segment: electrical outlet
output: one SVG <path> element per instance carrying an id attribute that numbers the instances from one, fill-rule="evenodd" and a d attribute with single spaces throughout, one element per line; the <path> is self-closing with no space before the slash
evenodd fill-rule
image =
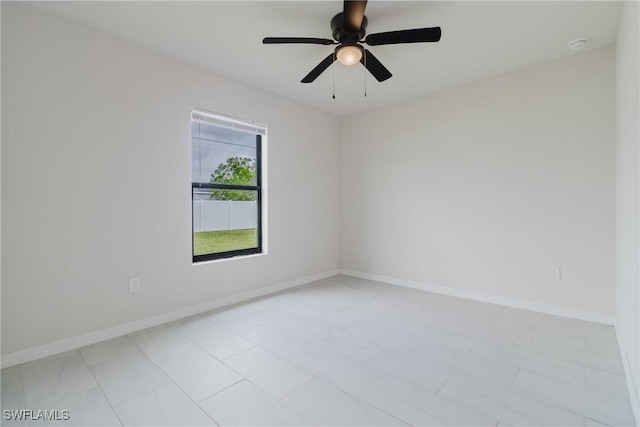
<path id="1" fill-rule="evenodd" d="M 360 256 L 362 253 L 362 247 L 360 246 L 356 246 L 355 249 L 355 254 L 356 256 Z"/>
<path id="2" fill-rule="evenodd" d="M 549 266 L 548 270 L 548 274 L 549 280 L 556 281 L 560 281 L 561 279 L 561 270 L 560 266 Z"/>
<path id="3" fill-rule="evenodd" d="M 141 278 L 137 277 L 131 277 L 133 278 L 129 278 L 129 293 L 136 293 L 140 291 L 141 289 Z"/>

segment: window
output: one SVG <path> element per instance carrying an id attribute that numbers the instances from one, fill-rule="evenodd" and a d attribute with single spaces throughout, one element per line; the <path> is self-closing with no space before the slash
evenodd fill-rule
<path id="1" fill-rule="evenodd" d="M 262 253 L 262 147 L 266 129 L 263 125 L 206 112 L 193 110 L 191 118 L 192 170 L 192 253 L 194 262 L 252 254 Z"/>

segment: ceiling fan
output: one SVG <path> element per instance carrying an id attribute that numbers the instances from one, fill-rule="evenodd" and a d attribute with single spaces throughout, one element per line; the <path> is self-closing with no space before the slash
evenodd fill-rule
<path id="1" fill-rule="evenodd" d="M 263 44 L 305 44 L 338 45 L 333 52 L 322 61 L 301 80 L 302 83 L 311 83 L 336 60 L 345 65 L 353 65 L 359 62 L 380 82 L 389 79 L 392 75 L 386 67 L 367 49 L 360 45 L 364 43 L 371 46 L 408 43 L 429 42 L 439 42 L 441 35 L 441 28 L 437 27 L 402 30 L 378 33 L 365 36 L 368 21 L 364 13 L 368 0 L 344 0 L 343 12 L 338 14 L 333 17 L 330 24 L 334 40 L 319 38 L 293 37 L 267 37 L 263 39 Z"/>

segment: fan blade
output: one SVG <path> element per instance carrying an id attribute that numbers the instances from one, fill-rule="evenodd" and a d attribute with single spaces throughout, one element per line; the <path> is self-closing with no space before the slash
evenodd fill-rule
<path id="1" fill-rule="evenodd" d="M 314 44 L 327 45 L 338 44 L 334 41 L 329 39 L 315 38 L 289 37 L 265 37 L 263 40 L 263 44 Z"/>
<path id="2" fill-rule="evenodd" d="M 365 53 L 360 61 L 373 76 L 380 82 L 384 81 L 393 76 L 386 67 L 368 50 L 364 48 Z"/>
<path id="3" fill-rule="evenodd" d="M 406 43 L 431 42 L 436 42 L 440 40 L 441 36 L 441 27 L 433 27 L 431 28 L 427 28 L 393 31 L 373 34 L 369 34 L 364 41 L 371 46 Z"/>
<path id="4" fill-rule="evenodd" d="M 334 53 L 331 53 L 321 62 L 307 75 L 300 81 L 303 83 L 311 83 L 334 62 L 336 58 Z"/>
<path id="5" fill-rule="evenodd" d="M 352 0 L 344 0 L 343 13 L 343 27 L 345 31 L 353 33 L 357 33 L 361 28 L 367 3 L 367 0 L 360 0 L 356 1 Z"/>

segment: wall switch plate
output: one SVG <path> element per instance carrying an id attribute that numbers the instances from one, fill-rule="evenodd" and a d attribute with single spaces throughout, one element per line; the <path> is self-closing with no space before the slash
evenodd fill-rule
<path id="1" fill-rule="evenodd" d="M 356 246 L 355 249 L 355 254 L 356 256 L 360 256 L 362 253 L 362 247 L 360 246 Z"/>
<path id="2" fill-rule="evenodd" d="M 129 293 L 136 293 L 140 291 L 141 289 L 141 278 L 137 277 L 131 277 L 133 278 L 129 278 Z"/>
<path id="3" fill-rule="evenodd" d="M 549 280 L 556 281 L 560 281 L 561 279 L 561 270 L 560 266 L 549 266 L 548 270 L 548 274 Z"/>

